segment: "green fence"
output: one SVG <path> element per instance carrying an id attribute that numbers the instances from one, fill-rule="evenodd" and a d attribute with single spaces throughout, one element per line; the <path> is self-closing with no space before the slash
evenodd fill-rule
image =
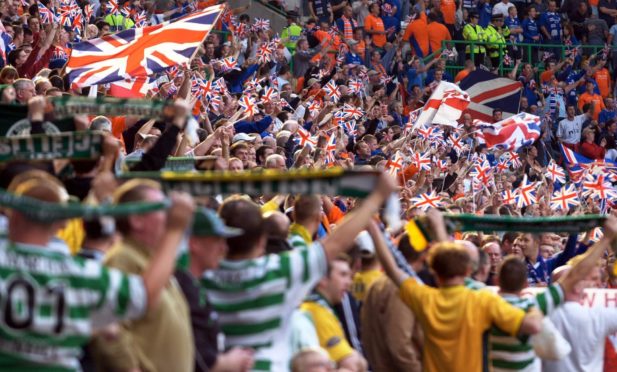
<path id="1" fill-rule="evenodd" d="M 500 59 L 500 65 L 498 66 L 499 74 L 502 75 L 509 73 L 513 68 L 515 63 L 514 56 L 510 56 L 512 59 L 512 66 L 504 66 L 503 61 L 504 54 L 508 48 L 515 46 L 523 52 L 523 63 L 533 63 L 532 54 L 546 51 L 556 54 L 555 58 L 564 59 L 568 51 L 574 47 L 579 48 L 579 54 L 584 55 L 589 55 L 596 54 L 604 49 L 604 45 L 586 45 L 568 46 L 561 44 L 541 44 L 519 43 L 496 43 L 480 42 L 460 40 L 442 41 L 442 49 L 424 58 L 425 63 L 435 56 L 439 54 L 444 48 L 459 45 L 470 46 L 471 53 L 470 55 L 472 60 L 475 56 L 474 49 L 475 46 L 494 46 L 499 47 Z M 447 69 L 453 75 L 465 67 L 457 64 L 452 65 L 448 64 Z M 537 64 L 538 72 L 544 71 L 544 65 L 540 57 L 535 59 L 540 63 Z"/>

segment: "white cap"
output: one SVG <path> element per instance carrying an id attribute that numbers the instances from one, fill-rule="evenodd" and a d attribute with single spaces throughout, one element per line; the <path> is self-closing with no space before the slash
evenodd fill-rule
<path id="1" fill-rule="evenodd" d="M 251 142 L 255 141 L 255 138 L 245 133 L 238 133 L 234 135 L 232 139 L 232 143 L 235 143 L 241 141 L 247 142 Z"/>
<path id="2" fill-rule="evenodd" d="M 369 233 L 365 230 L 359 233 L 355 239 L 355 242 L 358 246 L 362 256 L 371 256 L 375 255 L 375 248 L 374 243 Z"/>

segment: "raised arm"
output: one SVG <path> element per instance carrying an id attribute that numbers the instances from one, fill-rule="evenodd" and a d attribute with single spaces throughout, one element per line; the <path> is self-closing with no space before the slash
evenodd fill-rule
<path id="1" fill-rule="evenodd" d="M 346 251 L 352 246 L 353 238 L 365 228 L 373 216 L 379 209 L 384 202 L 396 188 L 395 180 L 388 174 L 382 173 L 379 178 L 375 189 L 362 203 L 359 207 L 346 216 L 332 233 L 323 239 L 322 243 L 327 256 L 329 260 Z"/>
<path id="2" fill-rule="evenodd" d="M 373 240 L 377 256 L 385 273 L 398 288 L 407 279 L 408 275 L 399 268 L 395 262 L 394 258 L 388 249 L 382 233 L 375 221 L 371 221 L 368 226 L 367 229 Z"/>
<path id="3" fill-rule="evenodd" d="M 168 221 L 165 233 L 156 252 L 142 276 L 147 295 L 147 305 L 149 310 L 156 306 L 162 289 L 167 284 L 174 269 L 177 249 L 181 242 L 185 232 L 191 222 L 194 208 L 194 203 L 191 197 L 187 194 L 171 194 L 172 205 L 168 212 Z"/>
<path id="4" fill-rule="evenodd" d="M 558 282 L 566 293 L 572 290 L 575 284 L 587 277 L 590 272 L 597 266 L 599 260 L 603 255 L 605 251 L 609 248 L 611 243 L 617 234 L 617 218 L 609 216 L 604 225 L 604 235 L 602 239 L 589 248 L 587 252 L 582 255 L 582 259 L 575 264 Z"/>

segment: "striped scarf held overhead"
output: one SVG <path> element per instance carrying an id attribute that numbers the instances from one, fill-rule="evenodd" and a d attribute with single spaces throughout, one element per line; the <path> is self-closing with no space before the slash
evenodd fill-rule
<path id="1" fill-rule="evenodd" d="M 353 39 L 353 30 L 358 27 L 357 26 L 357 22 L 353 19 L 349 19 L 345 16 L 340 17 L 343 21 L 343 27 L 344 25 L 343 31 L 343 35 L 345 40 L 348 40 Z"/>

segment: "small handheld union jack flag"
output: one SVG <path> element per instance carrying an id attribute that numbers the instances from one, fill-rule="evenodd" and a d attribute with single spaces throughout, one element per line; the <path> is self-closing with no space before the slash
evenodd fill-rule
<path id="1" fill-rule="evenodd" d="M 517 190 L 516 200 L 518 209 L 519 208 L 525 207 L 535 203 L 536 203 L 536 190 L 538 186 L 536 182 L 529 182 L 526 174 Z"/>
<path id="2" fill-rule="evenodd" d="M 438 208 L 442 206 L 442 198 L 433 191 L 429 193 L 425 193 L 421 194 L 416 197 L 411 199 L 413 207 L 421 209 L 422 211 L 426 211 L 430 208 Z"/>
<path id="3" fill-rule="evenodd" d="M 394 175 L 396 175 L 402 170 L 403 166 L 403 157 L 399 150 L 397 151 L 394 156 L 390 159 L 388 161 L 386 165 L 386 169 L 387 169 L 389 174 Z"/>
<path id="4" fill-rule="evenodd" d="M 356 107 L 346 103 L 342 108 L 342 112 L 346 118 L 350 118 L 354 120 L 358 120 L 362 118 L 364 115 L 364 113 L 362 109 Z"/>
<path id="5" fill-rule="evenodd" d="M 221 67 L 221 71 L 226 72 L 233 70 L 238 70 L 238 71 L 242 70 L 238 67 L 238 63 L 237 60 L 233 57 L 228 57 L 221 60 L 218 60 L 219 66 Z"/>
<path id="6" fill-rule="evenodd" d="M 419 153 L 414 153 L 412 156 L 412 160 L 413 164 L 417 166 L 420 170 L 423 170 L 430 171 L 431 167 L 431 159 L 429 155 L 420 153 L 418 152 Z"/>
<path id="7" fill-rule="evenodd" d="M 316 146 L 317 144 L 317 139 L 311 136 L 309 132 L 302 127 L 300 125 L 297 132 L 296 131 L 297 136 L 296 140 L 299 146 L 303 148 L 307 145 L 311 147 L 312 148 Z"/>
<path id="8" fill-rule="evenodd" d="M 341 95 L 339 88 L 335 82 L 333 81 L 335 80 L 331 80 L 322 88 L 326 94 L 327 98 L 331 101 L 335 102 L 336 103 L 340 99 Z"/>
<path id="9" fill-rule="evenodd" d="M 555 163 L 554 160 L 551 160 L 548 165 L 545 174 L 545 176 L 553 182 L 553 183 L 558 182 L 562 184 L 565 184 L 565 177 L 566 177 L 564 169 Z"/>
<path id="10" fill-rule="evenodd" d="M 239 104 L 245 114 L 246 115 L 250 117 L 254 116 L 255 114 L 259 112 L 255 103 L 255 101 L 252 97 L 245 95 L 243 95 L 240 100 Z"/>
<path id="11" fill-rule="evenodd" d="M 117 1 L 115 0 L 108 0 L 107 4 L 106 5 L 106 14 L 116 15 L 120 13 L 120 8 Z"/>
<path id="12" fill-rule="evenodd" d="M 257 30 L 262 30 L 266 31 L 270 29 L 270 20 L 266 19 L 259 18 L 255 18 L 254 29 Z"/>
<path id="13" fill-rule="evenodd" d="M 556 211 L 569 211 L 570 208 L 578 206 L 580 204 L 577 191 L 574 185 L 570 184 L 554 192 L 550 202 L 550 208 Z"/>
<path id="14" fill-rule="evenodd" d="M 325 150 L 325 164 L 333 164 L 336 160 L 336 134 L 332 133 L 329 137 Z"/>

